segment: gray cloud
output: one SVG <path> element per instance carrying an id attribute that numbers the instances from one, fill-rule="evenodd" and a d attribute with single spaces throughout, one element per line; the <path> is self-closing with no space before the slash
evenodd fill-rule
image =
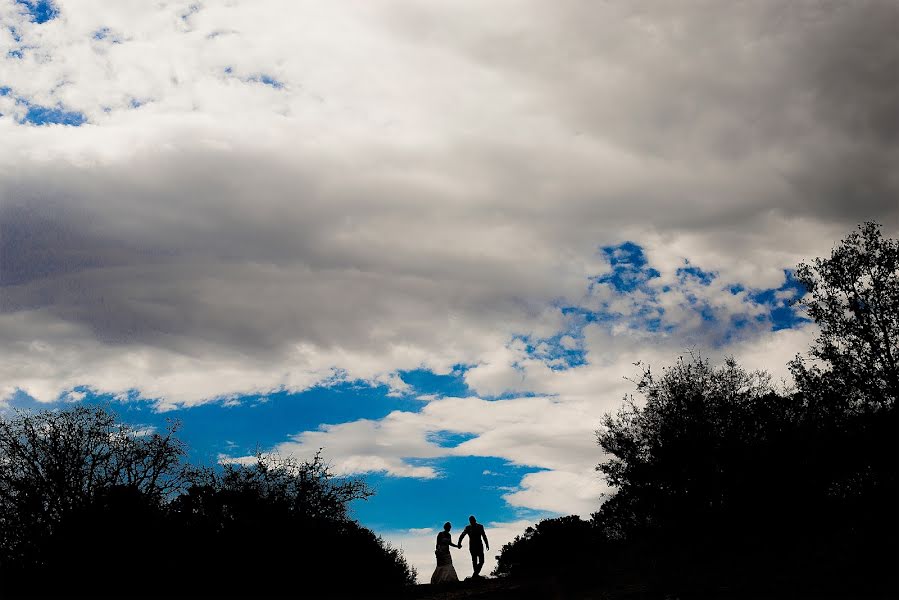
<path id="1" fill-rule="evenodd" d="M 472 27 L 470 19 L 452 18 L 453 9 L 431 5 L 411 17 L 404 12 L 394 18 L 398 30 L 422 43 L 468 52 L 472 59 L 506 79 L 529 111 L 560 121 L 572 136 L 588 136 L 649 160 L 659 158 L 672 167 L 703 171 L 712 180 L 724 173 L 733 185 L 720 188 L 709 203 L 729 205 L 728 195 L 740 206 L 829 219 L 841 224 L 873 217 L 895 219 L 897 140 L 899 83 L 893 75 L 899 65 L 899 40 L 893 33 L 899 23 L 899 6 L 894 2 L 761 2 L 730 4 L 711 1 L 683 3 L 563 2 L 550 5 L 535 2 L 508 15 L 496 14 Z M 675 210 L 653 216 L 661 226 L 687 227 L 707 220 L 689 209 L 683 222 Z M 786 184 L 778 193 L 762 190 L 750 183 L 759 176 Z M 702 202 L 671 188 L 652 191 L 675 200 Z M 716 210 L 715 225 L 739 215 Z"/>
<path id="2" fill-rule="evenodd" d="M 21 96 L 86 112 L 93 122 L 80 128 L 34 128 L 0 119 L 8 143 L 0 153 L 0 333 L 19 354 L 18 370 L 2 372 L 8 388 L 26 380 L 61 390 L 133 351 L 184 359 L 183 375 L 196 374 L 197 361 L 253 365 L 232 391 L 279 386 L 285 372 L 329 373 L 332 367 L 370 376 L 402 368 L 484 362 L 515 333 L 553 333 L 561 324 L 553 301 L 581 302 L 590 276 L 605 268 L 595 248 L 633 238 L 668 276 L 686 258 L 726 280 L 772 287 L 798 259 L 822 253 L 855 223 L 872 217 L 899 231 L 897 28 L 899 7 L 887 2 L 630 3 L 622 2 L 388 4 L 351 14 L 321 8 L 320 21 L 348 34 L 323 38 L 296 7 L 299 30 L 290 36 L 248 4 L 200 11 L 190 18 L 197 36 L 150 18 L 132 21 L 121 15 L 61 14 L 53 30 L 21 24 L 27 42 L 54 61 L 8 63 L 10 82 Z M 48 324 L 41 341 L 62 354 L 80 338 L 93 350 L 59 370 L 30 355 L 24 316 Z M 124 42 L 99 54 L 78 37 L 108 23 Z M 240 73 L 274 73 L 284 89 L 248 84 L 222 73 L 232 63 Z M 153 376 L 133 361 L 118 366 L 141 389 Z M 152 98 L 137 110 L 121 101 L 103 113 L 110 98 Z M 190 377 L 183 398 L 203 399 L 203 386 Z M 141 51 L 150 40 L 170 53 L 163 57 Z M 182 378 L 155 392 L 180 396 Z M 126 386 L 123 379 L 96 379 L 96 384 Z M 229 392 L 210 382 L 206 397 Z M 208 39 L 207 29 L 239 32 Z"/>

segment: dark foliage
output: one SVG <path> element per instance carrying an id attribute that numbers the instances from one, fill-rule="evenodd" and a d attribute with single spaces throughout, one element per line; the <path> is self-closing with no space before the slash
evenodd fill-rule
<path id="1" fill-rule="evenodd" d="M 896 479 L 899 468 L 899 422 L 896 417 L 897 345 L 899 341 L 899 243 L 883 239 L 876 224 L 865 224 L 838 246 L 830 258 L 799 266 L 796 274 L 810 292 L 801 302 L 822 331 L 807 357 L 792 361 L 796 389 L 776 391 L 764 373 L 744 371 L 733 359 L 716 368 L 698 356 L 682 359 L 659 375 L 647 368 L 636 386 L 640 399 L 627 398 L 617 414 L 605 416 L 597 440 L 608 458 L 597 467 L 616 491 L 589 523 L 572 518 L 544 522 L 502 549 L 497 574 L 513 574 L 556 569 L 559 555 L 574 556 L 583 577 L 648 581 L 664 592 L 738 594 L 789 597 L 807 595 L 879 596 L 896 592 L 899 557 L 899 496 Z"/>
<path id="2" fill-rule="evenodd" d="M 790 365 L 803 393 L 834 403 L 843 411 L 870 412 L 893 408 L 899 395 L 899 240 L 883 238 L 878 225 L 869 222 L 862 225 L 833 250 L 832 257 L 798 265 L 797 276 L 810 293 L 799 302 L 819 326 L 821 331 L 810 352 L 817 364 L 798 358 Z"/>
<path id="3" fill-rule="evenodd" d="M 543 520 L 532 527 L 528 527 L 523 534 L 503 546 L 497 560 L 493 574 L 499 576 L 526 577 L 539 577 L 550 575 L 565 578 L 577 577 L 581 573 L 588 571 L 594 573 L 604 559 L 605 541 L 602 537 L 602 533 L 593 522 L 583 521 L 579 516 L 568 516 Z"/>
<path id="4" fill-rule="evenodd" d="M 841 550 L 836 558 L 821 552 L 843 524 L 830 485 L 832 444 L 850 441 L 825 434 L 817 415 L 809 410 L 801 395 L 782 396 L 772 392 L 762 374 L 745 372 L 731 360 L 718 369 L 698 358 L 679 362 L 656 379 L 648 371 L 637 387 L 646 399 L 642 406 L 629 401 L 617 416 L 607 416 L 598 441 L 611 458 L 598 467 L 618 490 L 596 517 L 611 538 L 627 540 L 644 558 L 647 576 L 663 587 L 681 589 L 764 588 L 765 593 L 834 583 L 832 565 L 847 558 Z M 845 581 L 845 569 L 839 570 L 841 580 Z"/>
<path id="5" fill-rule="evenodd" d="M 39 572 L 66 559 L 62 539 L 79 529 L 73 523 L 82 522 L 88 515 L 99 514 L 112 519 L 112 513 L 103 509 L 111 503 L 138 502 L 142 511 L 161 511 L 167 496 L 179 486 L 178 467 L 184 451 L 183 444 L 173 436 L 174 427 L 164 434 L 154 433 L 147 435 L 117 421 L 113 415 L 101 409 L 76 407 L 65 411 L 32 414 L 22 413 L 11 419 L 0 419 L 0 566 L 7 578 Z"/>
<path id="6" fill-rule="evenodd" d="M 222 473 L 207 469 L 192 473 L 190 487 L 172 503 L 172 512 L 184 551 L 195 560 L 201 571 L 213 572 L 222 564 L 247 561 L 247 566 L 278 574 L 292 573 L 324 583 L 326 588 L 317 593 L 323 597 L 335 592 L 342 594 L 355 590 L 378 591 L 414 583 L 415 573 L 398 551 L 350 518 L 348 512 L 349 501 L 370 497 L 373 492 L 360 480 L 335 480 L 319 454 L 304 462 L 259 457 L 253 465 L 225 465 Z M 243 578 L 236 572 L 233 577 L 212 581 L 209 586 L 218 587 L 222 593 L 295 592 L 310 584 L 280 577 Z M 249 550 L 254 548 L 264 550 L 264 556 Z"/>
<path id="7" fill-rule="evenodd" d="M 362 481 L 335 479 L 320 455 L 303 462 L 261 457 L 251 465 L 226 465 L 219 469 L 183 468 L 184 445 L 174 437 L 175 427 L 163 434 L 135 431 L 101 408 L 78 407 L 65 411 L 18 415 L 0 421 L 0 574 L 4 595 L 75 594 L 130 596 L 219 595 L 242 594 L 250 596 L 315 592 L 315 597 L 341 597 L 363 589 L 376 592 L 399 588 L 414 581 L 415 573 L 399 552 L 350 518 L 348 503 L 373 494 Z"/>

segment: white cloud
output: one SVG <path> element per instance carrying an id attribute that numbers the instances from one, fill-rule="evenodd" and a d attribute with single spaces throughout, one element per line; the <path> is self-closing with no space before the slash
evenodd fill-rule
<path id="1" fill-rule="evenodd" d="M 599 509 L 599 497 L 611 491 L 607 485 L 600 480 L 600 476 L 592 468 L 585 472 L 575 473 L 564 471 L 543 471 L 525 475 L 520 484 L 521 489 L 503 497 L 510 505 L 561 514 L 577 514 L 587 518 Z"/>

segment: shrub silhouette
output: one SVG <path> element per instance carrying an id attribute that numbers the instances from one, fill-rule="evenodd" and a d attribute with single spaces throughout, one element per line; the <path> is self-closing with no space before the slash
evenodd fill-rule
<path id="1" fill-rule="evenodd" d="M 652 567 L 646 574 L 662 586 L 688 589 L 734 585 L 743 587 L 794 578 L 815 565 L 808 564 L 807 545 L 821 530 L 818 520 L 827 491 L 821 482 L 807 476 L 807 466 L 815 457 L 807 455 L 808 420 L 800 398 L 775 394 L 763 373 L 748 373 L 731 359 L 716 369 L 698 357 L 679 361 L 657 378 L 647 369 L 637 389 L 646 399 L 642 405 L 629 400 L 616 416 L 606 416 L 597 441 L 611 457 L 598 468 L 618 491 L 601 509 L 596 520 L 613 535 L 635 544 Z"/>
<path id="2" fill-rule="evenodd" d="M 580 578 L 584 572 L 595 573 L 605 559 L 607 545 L 602 533 L 592 521 L 584 521 L 578 516 L 566 516 L 561 518 L 546 519 L 527 529 L 501 548 L 493 574 L 500 576 L 523 577 L 539 577 L 551 575 L 566 579 Z"/>
<path id="3" fill-rule="evenodd" d="M 80 406 L 65 411 L 18 414 L 0 422 L 0 574 L 4 597 L 63 594 L 149 596 L 246 594 L 250 597 L 315 590 L 316 597 L 342 597 L 354 591 L 378 592 L 396 589 L 415 580 L 415 573 L 399 552 L 350 518 L 349 503 L 373 494 L 361 480 L 341 480 L 332 475 L 320 454 L 307 461 L 261 457 L 250 465 L 225 465 L 219 469 L 183 467 L 184 445 L 176 438 L 174 425 L 167 432 L 146 434 L 121 423 L 105 409 Z"/>
<path id="4" fill-rule="evenodd" d="M 160 513 L 167 497 L 179 484 L 178 467 L 184 452 L 184 445 L 174 437 L 174 427 L 162 434 L 143 435 L 129 426 L 116 421 L 114 416 L 102 409 L 81 406 L 60 412 L 18 413 L 13 419 L 0 419 L 0 564 L 6 581 L 27 580 L 31 574 L 44 572 L 70 562 L 64 550 L 67 533 L 81 530 L 79 523 L 91 515 L 104 514 L 98 507 L 137 497 L 148 512 Z M 87 543 L 95 537 L 79 536 Z"/>
<path id="5" fill-rule="evenodd" d="M 370 497 L 373 492 L 360 480 L 336 480 L 318 453 L 309 462 L 261 456 L 251 465 L 226 464 L 221 473 L 206 468 L 189 475 L 190 485 L 171 505 L 173 517 L 182 536 L 181 543 L 189 556 L 198 557 L 203 569 L 216 569 L 218 565 L 243 559 L 259 561 L 261 566 L 276 573 L 298 572 L 335 587 L 332 591 L 344 593 L 354 590 L 376 591 L 399 587 L 415 582 L 415 573 L 399 552 L 349 517 L 348 502 Z M 296 591 L 298 583 L 278 578 L 265 582 L 238 578 L 219 581 L 222 591 L 256 593 L 262 588 L 274 592 Z M 265 556 L 247 555 L 247 548 L 265 549 Z M 327 589 L 318 593 L 324 597 L 329 593 Z"/>

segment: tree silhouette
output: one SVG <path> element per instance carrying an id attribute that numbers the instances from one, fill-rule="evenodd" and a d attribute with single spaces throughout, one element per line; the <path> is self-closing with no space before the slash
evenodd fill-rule
<path id="1" fill-rule="evenodd" d="M 647 575 L 667 586 L 712 586 L 750 577 L 770 553 L 767 543 L 787 524 L 778 515 L 798 509 L 802 493 L 790 482 L 790 472 L 798 465 L 791 439 L 802 413 L 794 400 L 775 393 L 765 372 L 746 372 L 731 358 L 718 368 L 696 356 L 681 360 L 657 377 L 647 368 L 636 388 L 646 401 L 640 403 L 629 397 L 617 415 L 606 415 L 597 440 L 609 458 L 597 467 L 617 490 L 615 496 L 603 505 L 597 518 L 610 539 L 626 539 L 647 560 Z M 772 510 L 771 495 L 778 497 L 779 509 Z"/>
<path id="2" fill-rule="evenodd" d="M 363 480 L 335 478 L 320 453 L 307 461 L 261 456 L 253 463 L 205 467 L 183 467 L 184 444 L 176 438 L 174 424 L 164 433 L 140 431 L 121 423 L 105 409 L 79 406 L 59 412 L 21 413 L 0 421 L 0 576 L 3 597 L 66 594 L 98 596 L 247 595 L 313 594 L 317 597 L 344 597 L 350 593 L 392 593 L 415 579 L 415 572 L 399 552 L 351 518 L 349 503 L 373 495 Z M 222 569 L 233 564 L 240 569 Z"/>
<path id="3" fill-rule="evenodd" d="M 180 539 L 179 543 L 199 571 L 212 570 L 245 554 L 247 548 L 264 549 L 265 569 L 274 573 L 301 572 L 323 583 L 318 595 L 325 597 L 333 593 L 346 593 L 351 590 L 380 591 L 413 583 L 417 575 L 398 551 L 350 518 L 349 503 L 372 496 L 372 490 L 360 479 L 336 479 L 319 452 L 311 460 L 299 461 L 294 459 L 260 455 L 253 464 L 227 464 L 219 471 L 207 468 L 195 470 L 186 477 L 191 481 L 185 492 L 171 503 L 172 514 Z M 278 577 L 255 579 L 221 579 L 205 582 L 201 589 L 230 593 L 285 593 L 309 589 L 308 584 Z"/>
<path id="4" fill-rule="evenodd" d="M 825 390 L 834 402 L 837 397 L 863 411 L 893 407 L 899 394 L 899 241 L 883 237 L 878 224 L 868 222 L 861 225 L 833 250 L 830 258 L 819 258 L 799 265 L 796 272 L 798 280 L 804 284 L 809 293 L 798 301 L 820 327 L 820 334 L 809 352 L 823 367 L 798 357 L 792 364 L 794 376 L 804 391 Z"/>
<path id="5" fill-rule="evenodd" d="M 177 428 L 174 424 L 164 433 L 138 431 L 117 421 L 114 415 L 101 408 L 79 406 L 65 411 L 30 413 L 20 412 L 10 419 L 0 419 L 0 565 L 7 571 L 28 571 L 49 567 L 52 559 L 51 539 L 58 542 L 60 534 L 99 505 L 108 502 L 113 494 L 139 496 L 150 506 L 159 508 L 179 484 L 179 467 L 185 445 L 173 436 Z"/>
<path id="6" fill-rule="evenodd" d="M 831 536 L 819 545 L 820 550 L 843 558 L 837 568 L 870 580 L 883 580 L 888 572 L 888 587 L 897 590 L 896 563 L 899 552 L 899 484 L 899 420 L 896 408 L 899 378 L 899 241 L 884 238 L 877 223 L 863 223 L 834 249 L 829 258 L 820 258 L 798 267 L 797 276 L 810 293 L 799 301 L 821 330 L 807 357 L 797 356 L 790 365 L 797 387 L 797 395 L 808 409 L 814 434 L 809 436 L 808 451 L 817 458 L 809 464 L 805 477 L 814 477 L 825 487 L 829 511 L 827 515 Z"/>
<path id="7" fill-rule="evenodd" d="M 548 574 L 569 578 L 577 578 L 581 572 L 595 573 L 600 564 L 600 559 L 609 558 L 604 556 L 605 544 L 600 532 L 593 522 L 583 520 L 578 516 L 568 516 L 544 520 L 532 527 L 528 527 L 523 534 L 503 546 L 497 560 L 493 574 L 499 576 L 524 577 L 542 576 Z"/>

